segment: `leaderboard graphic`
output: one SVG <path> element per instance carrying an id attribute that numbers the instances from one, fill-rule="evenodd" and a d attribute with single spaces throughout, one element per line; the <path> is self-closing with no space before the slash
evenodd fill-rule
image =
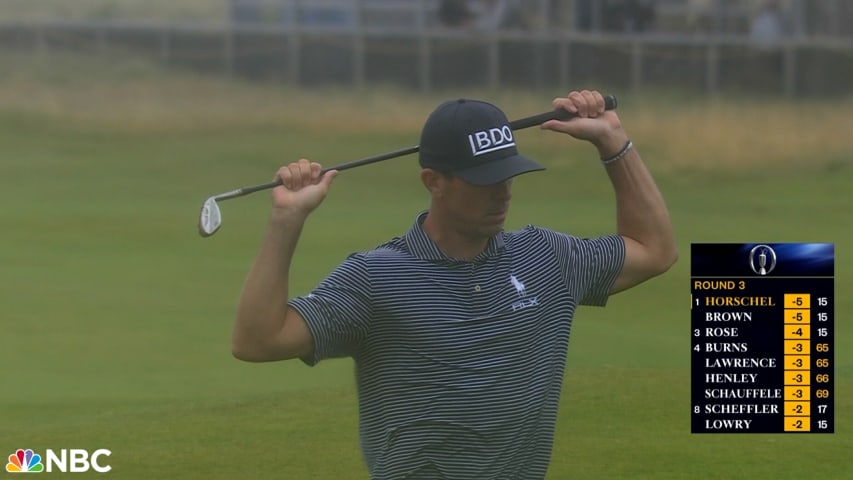
<path id="1" fill-rule="evenodd" d="M 740 243 L 736 244 L 691 244 L 691 356 L 692 433 L 834 433 L 834 245 L 829 243 Z"/>

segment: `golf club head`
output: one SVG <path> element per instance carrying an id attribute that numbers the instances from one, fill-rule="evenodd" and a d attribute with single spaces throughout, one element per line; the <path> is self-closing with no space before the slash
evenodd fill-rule
<path id="1" fill-rule="evenodd" d="M 198 227 L 199 236 L 206 237 L 213 235 L 221 226 L 221 212 L 215 196 L 207 199 L 202 206 L 199 218 Z"/>

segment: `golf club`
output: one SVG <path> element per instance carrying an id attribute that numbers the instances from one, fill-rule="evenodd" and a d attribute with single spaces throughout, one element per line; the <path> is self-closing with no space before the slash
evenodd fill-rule
<path id="1" fill-rule="evenodd" d="M 217 232 L 221 225 L 222 219 L 218 202 L 224 200 L 240 197 L 259 191 L 273 188 L 280 185 L 282 181 L 278 180 L 258 185 L 244 187 L 211 196 L 204 201 L 201 210 L 198 225 L 198 234 L 203 237 L 208 237 Z M 419 146 L 415 145 L 397 150 L 360 159 L 324 169 L 322 173 L 331 170 L 341 171 L 385 160 L 409 155 L 419 151 Z M 552 119 L 564 120 L 576 116 L 566 110 L 558 109 L 518 119 L 510 122 L 510 127 L 513 131 L 541 124 Z M 615 96 L 609 95 L 604 97 L 606 110 L 616 109 L 617 103 Z"/>

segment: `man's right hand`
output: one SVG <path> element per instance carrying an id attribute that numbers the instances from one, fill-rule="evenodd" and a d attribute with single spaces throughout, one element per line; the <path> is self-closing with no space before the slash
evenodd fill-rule
<path id="1" fill-rule="evenodd" d="M 306 216 L 314 210 L 325 199 L 332 181 L 338 172 L 334 169 L 321 175 L 322 168 L 319 163 L 307 161 L 305 158 L 280 168 L 277 173 L 277 178 L 281 180 L 282 185 L 275 187 L 272 191 L 273 216 L 281 215 L 285 216 L 296 215 Z"/>

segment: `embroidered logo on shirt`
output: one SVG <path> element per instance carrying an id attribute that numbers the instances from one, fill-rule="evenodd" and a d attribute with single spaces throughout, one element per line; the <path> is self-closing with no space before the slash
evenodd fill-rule
<path id="1" fill-rule="evenodd" d="M 514 275 L 510 275 L 510 280 L 511 284 L 515 287 L 518 294 L 518 295 L 522 297 L 525 296 L 525 287 L 523 283 L 516 277 Z"/>
<path id="2" fill-rule="evenodd" d="M 519 280 L 515 275 L 510 275 L 509 281 L 515 289 L 518 295 L 521 299 L 513 303 L 511 307 L 514 312 L 526 308 L 538 305 L 538 297 L 527 297 L 527 292 L 524 283 Z"/>

